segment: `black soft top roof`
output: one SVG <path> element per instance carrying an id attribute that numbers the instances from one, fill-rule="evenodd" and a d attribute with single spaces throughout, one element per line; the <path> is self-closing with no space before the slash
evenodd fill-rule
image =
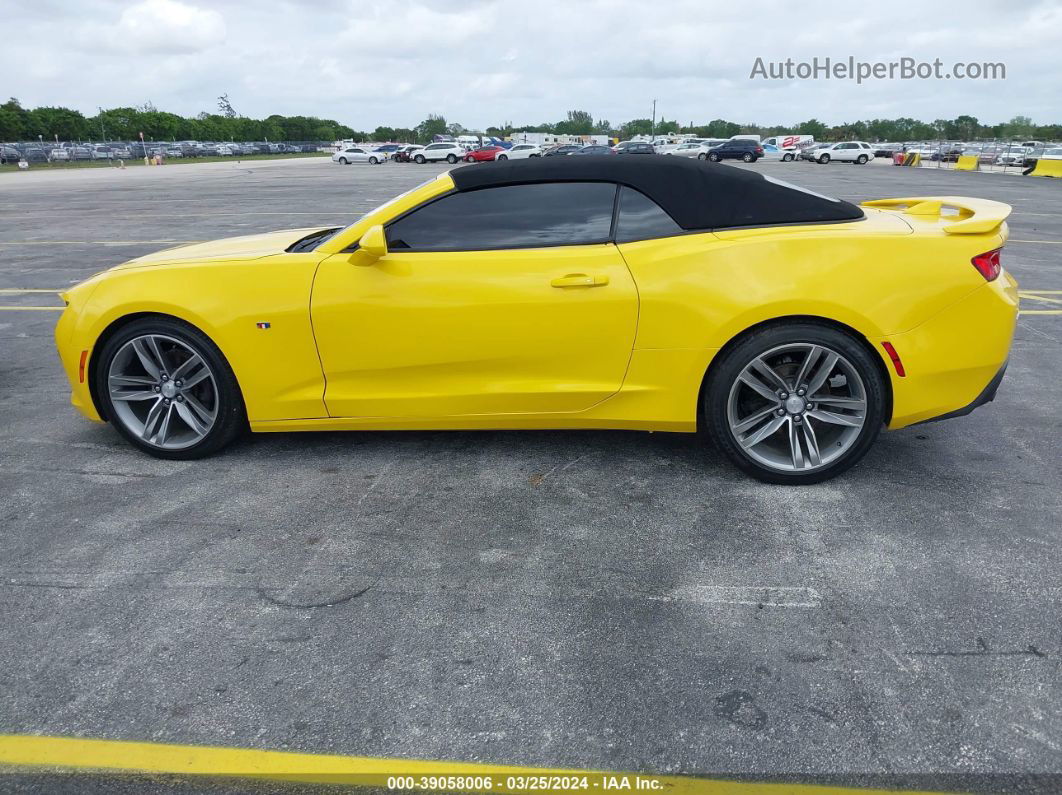
<path id="1" fill-rule="evenodd" d="M 675 156 L 653 155 L 590 155 L 579 157 L 556 157 L 498 161 L 453 169 L 450 174 L 458 190 L 465 191 L 494 186 L 563 181 L 598 181 L 618 183 L 639 190 L 658 204 L 682 227 L 688 230 L 798 223 L 835 222 L 861 219 L 865 215 L 858 206 L 776 181 L 750 170 Z"/>

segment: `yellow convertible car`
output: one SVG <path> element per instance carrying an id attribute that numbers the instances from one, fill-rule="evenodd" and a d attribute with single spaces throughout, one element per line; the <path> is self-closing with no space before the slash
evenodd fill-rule
<path id="1" fill-rule="evenodd" d="M 190 459 L 216 452 L 249 426 L 252 431 L 395 429 L 631 429 L 705 433 L 739 468 L 760 479 L 778 483 L 810 483 L 832 477 L 860 460 L 881 430 L 967 413 L 993 398 L 1005 368 L 1017 314 L 1017 284 L 999 265 L 1009 205 L 953 196 L 889 199 L 853 205 L 742 169 L 668 157 L 603 157 L 493 162 L 443 173 L 343 228 L 291 230 L 178 247 L 125 262 L 70 289 L 55 335 L 77 408 L 90 419 L 108 421 L 136 447 L 161 458 Z"/>

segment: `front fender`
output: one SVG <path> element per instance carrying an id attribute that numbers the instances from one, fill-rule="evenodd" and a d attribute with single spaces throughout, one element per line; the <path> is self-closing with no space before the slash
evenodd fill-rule
<path id="1" fill-rule="evenodd" d="M 69 336 L 63 360 L 80 358 L 80 351 L 87 350 L 94 364 L 102 341 L 121 323 L 132 316 L 151 314 L 171 316 L 197 327 L 216 344 L 229 363 L 243 391 L 249 419 L 256 421 L 327 416 L 323 401 L 324 383 L 310 322 L 309 307 L 312 282 L 320 254 L 280 254 L 255 260 L 164 265 L 105 273 L 82 306 L 69 306 Z"/>

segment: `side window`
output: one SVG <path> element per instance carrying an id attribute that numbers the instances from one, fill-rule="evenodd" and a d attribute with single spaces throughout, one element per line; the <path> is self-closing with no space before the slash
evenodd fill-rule
<path id="1" fill-rule="evenodd" d="M 672 236 L 682 234 L 683 230 L 660 206 L 637 190 L 625 186 L 620 189 L 619 206 L 616 231 L 616 242 L 621 243 L 639 240 Z"/>
<path id="2" fill-rule="evenodd" d="M 394 250 L 435 251 L 484 250 L 601 243 L 609 240 L 616 186 L 610 183 L 546 183 L 495 187 L 450 194 L 426 205 L 389 225 L 387 229 L 388 246 Z"/>

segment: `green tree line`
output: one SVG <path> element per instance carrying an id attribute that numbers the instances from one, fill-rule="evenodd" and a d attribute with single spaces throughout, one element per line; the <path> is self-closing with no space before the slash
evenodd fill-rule
<path id="1" fill-rule="evenodd" d="M 312 117 L 272 115 L 264 119 L 254 119 L 227 113 L 202 113 L 192 118 L 157 110 L 151 103 L 138 107 L 112 108 L 88 117 L 76 110 L 60 107 L 23 108 L 17 99 L 12 98 L 0 106 L 0 141 L 36 140 L 39 136 L 46 141 L 53 141 L 56 136 L 62 141 L 83 140 L 136 140 L 142 131 L 146 140 L 328 141 L 352 137 L 354 130 L 333 120 Z"/>
<path id="2" fill-rule="evenodd" d="M 0 141 L 44 140 L 135 140 L 142 131 L 147 140 L 329 141 L 348 138 L 358 141 L 428 142 L 437 134 L 460 135 L 471 131 L 434 113 L 414 128 L 380 126 L 371 131 L 359 131 L 333 120 L 314 117 L 273 115 L 261 120 L 238 115 L 225 94 L 218 101 L 219 112 L 186 117 L 158 110 L 150 103 L 137 107 L 111 108 L 91 117 L 64 107 L 23 108 L 14 97 L 0 106 Z M 638 135 L 684 133 L 713 138 L 726 138 L 739 134 L 775 135 L 789 133 L 809 134 L 822 141 L 857 139 L 871 141 L 1013 139 L 1062 140 L 1062 124 L 1035 125 L 1029 117 L 1017 116 L 1006 122 L 989 124 L 967 115 L 927 122 L 910 118 L 861 120 L 830 126 L 814 118 L 794 124 L 767 126 L 716 119 L 704 124 L 682 124 L 676 120 L 641 118 L 615 125 L 584 110 L 570 110 L 562 120 L 534 125 L 515 126 L 510 122 L 484 129 L 485 134 L 503 138 L 519 131 L 577 135 L 602 134 L 625 139 Z"/>

